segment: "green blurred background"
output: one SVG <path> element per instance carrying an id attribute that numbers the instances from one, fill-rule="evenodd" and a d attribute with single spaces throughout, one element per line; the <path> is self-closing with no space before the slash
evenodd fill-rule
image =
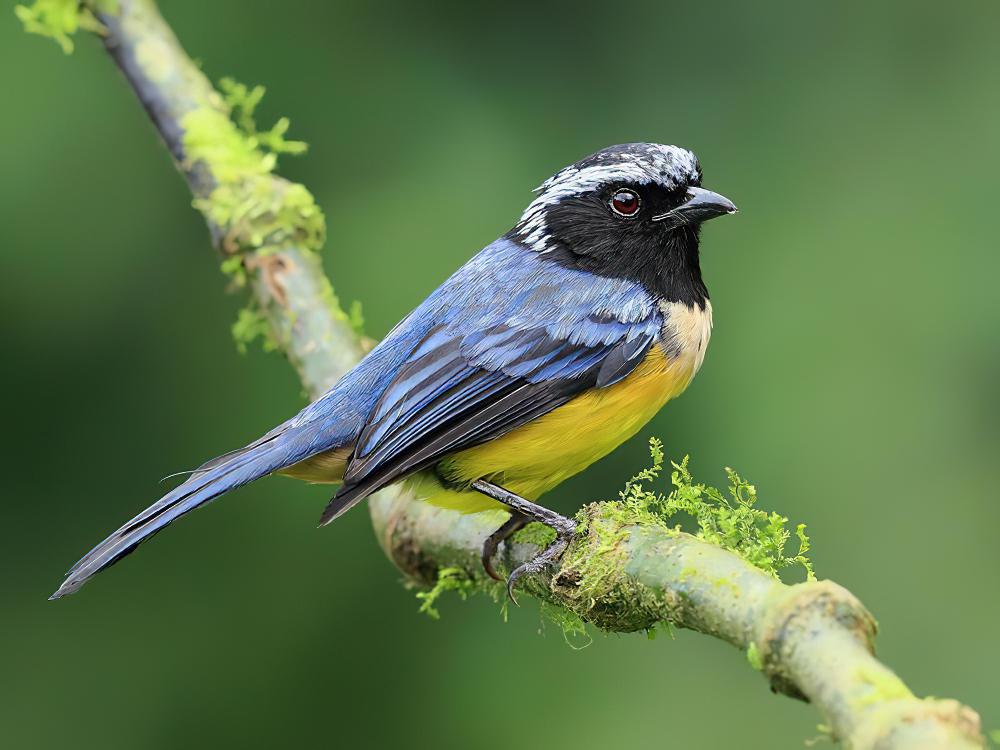
<path id="1" fill-rule="evenodd" d="M 708 185 L 735 199 L 742 212 L 705 229 L 704 264 L 715 307 L 716 334 L 704 369 L 690 390 L 620 451 L 550 495 L 549 504 L 569 513 L 585 500 L 608 497 L 646 460 L 646 437 L 659 434 L 674 458 L 690 452 L 697 476 L 717 483 L 729 464 L 755 480 L 765 505 L 810 524 L 818 572 L 858 593 L 880 620 L 879 654 L 919 693 L 956 697 L 981 710 L 986 728 L 1000 727 L 1000 556 L 996 464 L 1000 441 L 997 169 L 1000 164 L 1000 5 L 995 2 L 452 4 L 164 0 L 162 11 L 207 73 L 268 86 L 260 119 L 293 118 L 292 135 L 312 144 L 306 158 L 283 160 L 282 173 L 309 185 L 329 215 L 325 263 L 343 300 L 363 300 L 369 333 L 380 336 L 457 266 L 513 223 L 539 182 L 563 165 L 608 144 L 641 139 L 681 144 L 700 154 Z M 681 631 L 675 640 L 598 635 L 584 651 L 572 651 L 529 603 L 504 623 L 489 600 L 444 601 L 442 621 L 428 620 L 377 547 L 363 510 L 320 532 L 314 526 L 329 491 L 276 478 L 259 482 L 177 526 L 70 600 L 45 601 L 72 560 L 163 491 L 156 479 L 252 439 L 302 406 L 301 388 L 279 355 L 236 353 L 229 330 L 242 299 L 228 295 L 201 219 L 139 106 L 95 39 L 81 38 L 71 58 L 47 40 L 26 36 L 8 11 L 0 17 L 0 121 L 4 462 L 0 548 L 0 734 L 5 747 L 102 748 L 369 746 L 794 748 L 818 732 L 812 708 L 772 694 L 738 651 L 709 638 Z"/>

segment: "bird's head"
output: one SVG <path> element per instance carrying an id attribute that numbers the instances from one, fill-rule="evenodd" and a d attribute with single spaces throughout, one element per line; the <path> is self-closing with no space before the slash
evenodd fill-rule
<path id="1" fill-rule="evenodd" d="M 510 236 L 558 262 L 606 276 L 632 278 L 644 284 L 651 292 L 667 299 L 702 304 L 707 299 L 698 264 L 699 227 L 706 220 L 738 211 L 735 205 L 725 197 L 701 187 L 702 170 L 694 153 L 680 147 L 650 143 L 632 143 L 608 147 L 556 173 L 537 189 L 538 194 L 512 231 Z"/>

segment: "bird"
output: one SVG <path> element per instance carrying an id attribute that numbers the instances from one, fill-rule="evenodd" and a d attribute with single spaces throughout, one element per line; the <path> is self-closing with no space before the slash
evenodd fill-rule
<path id="1" fill-rule="evenodd" d="M 696 155 L 685 148 L 655 143 L 628 143 L 601 149 L 545 179 L 513 228 L 472 257 L 434 291 L 321 397 L 250 444 L 204 463 L 185 480 L 94 547 L 72 567 L 51 599 L 67 596 L 180 517 L 241 486 L 276 472 L 309 482 L 339 485 L 320 517 L 325 526 L 376 491 L 404 481 L 416 500 L 466 513 L 505 509 L 509 518 L 482 543 L 484 571 L 501 581 L 491 561 L 502 543 L 525 524 L 535 520 L 556 530 L 554 542 L 507 575 L 507 591 L 513 600 L 517 580 L 558 560 L 575 534 L 576 522 L 538 504 L 540 496 L 609 453 L 637 432 L 670 400 L 684 391 L 703 364 L 712 329 L 712 308 L 700 265 L 700 232 L 703 222 L 738 211 L 730 199 L 702 187 L 702 170 Z"/>

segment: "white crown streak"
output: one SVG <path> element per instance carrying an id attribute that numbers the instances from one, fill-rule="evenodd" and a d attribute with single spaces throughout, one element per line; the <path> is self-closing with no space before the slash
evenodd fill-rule
<path id="1" fill-rule="evenodd" d="M 650 144 L 640 153 L 610 155 L 602 164 L 599 154 L 597 162 L 583 167 L 569 166 L 544 182 L 537 190 L 539 194 L 525 210 L 518 223 L 517 228 L 521 241 L 537 252 L 544 253 L 553 249 L 546 225 L 546 210 L 564 199 L 585 194 L 603 186 L 621 182 L 636 185 L 659 183 L 668 189 L 698 177 L 698 162 L 691 152 L 678 147 Z"/>

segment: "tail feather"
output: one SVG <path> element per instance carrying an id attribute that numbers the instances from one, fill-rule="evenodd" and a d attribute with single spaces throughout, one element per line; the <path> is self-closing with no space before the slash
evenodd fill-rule
<path id="1" fill-rule="evenodd" d="M 182 516 L 227 492 L 306 458 L 322 449 L 312 435 L 294 435 L 295 429 L 285 432 L 274 431 L 247 447 L 206 463 L 187 480 L 129 521 L 86 554 L 69 571 L 64 582 L 49 599 L 57 599 L 75 592 L 92 577 L 132 552 L 137 546 Z"/>

